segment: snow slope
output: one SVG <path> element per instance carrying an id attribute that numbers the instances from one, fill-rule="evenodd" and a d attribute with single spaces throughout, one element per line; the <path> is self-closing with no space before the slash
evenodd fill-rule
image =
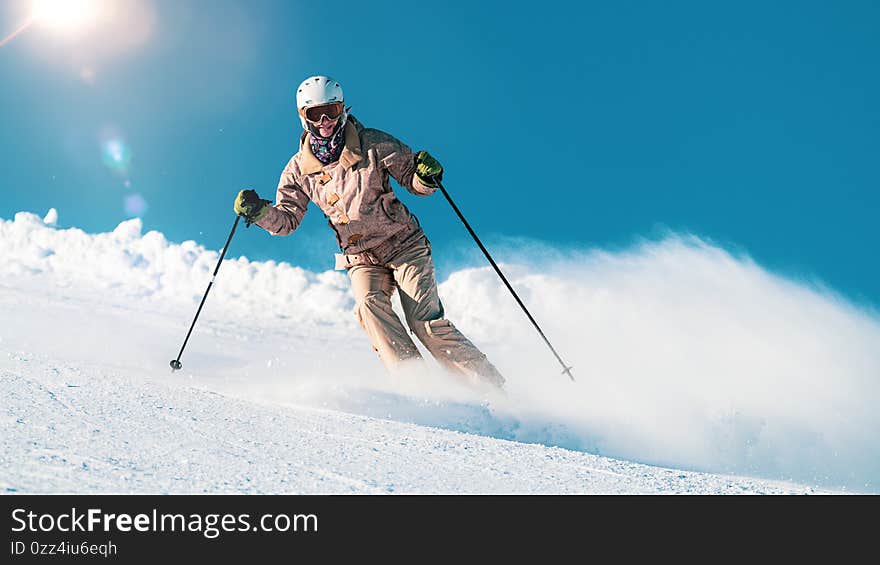
<path id="1" fill-rule="evenodd" d="M 449 317 L 488 353 L 510 381 L 507 397 L 488 396 L 443 375 L 431 361 L 416 376 L 387 377 L 355 322 L 346 276 L 340 272 L 312 273 L 283 263 L 225 260 L 176 374 L 169 371 L 219 255 L 192 242 L 172 244 L 156 231 L 142 234 L 139 220 L 124 221 L 113 233 L 95 234 L 55 227 L 57 212 L 43 219 L 25 212 L 0 222 L 0 395 L 3 405 L 0 487 L 12 492 L 573 493 L 761 493 L 876 492 L 880 473 L 880 423 L 874 409 L 880 399 L 880 323 L 875 313 L 856 306 L 822 288 L 786 280 L 696 238 L 675 236 L 620 252 L 534 252 L 542 261 L 502 266 L 563 356 L 575 366 L 576 383 L 569 382 L 490 270 L 482 267 L 455 272 L 440 287 Z"/>

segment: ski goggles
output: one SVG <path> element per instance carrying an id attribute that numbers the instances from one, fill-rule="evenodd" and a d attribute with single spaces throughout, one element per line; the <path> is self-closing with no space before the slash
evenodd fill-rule
<path id="1" fill-rule="evenodd" d="M 333 102 L 335 103 L 324 104 L 301 109 L 300 113 L 306 120 L 315 125 L 319 125 L 325 115 L 330 120 L 336 120 L 343 114 L 344 108 L 344 102 Z"/>

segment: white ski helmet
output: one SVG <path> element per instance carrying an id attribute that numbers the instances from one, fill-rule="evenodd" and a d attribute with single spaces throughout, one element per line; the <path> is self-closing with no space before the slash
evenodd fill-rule
<path id="1" fill-rule="evenodd" d="M 322 75 L 316 75 L 308 78 L 303 81 L 297 89 L 296 98 L 297 108 L 303 128 L 308 130 L 308 124 L 300 111 L 304 108 L 334 102 L 344 102 L 343 91 L 341 85 L 334 79 L 330 77 Z"/>

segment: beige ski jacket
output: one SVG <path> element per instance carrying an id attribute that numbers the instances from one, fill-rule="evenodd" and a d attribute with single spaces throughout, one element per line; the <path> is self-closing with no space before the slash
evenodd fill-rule
<path id="1" fill-rule="evenodd" d="M 310 200 L 322 210 L 336 234 L 340 248 L 348 256 L 373 255 L 383 264 L 396 251 L 423 234 L 417 220 L 397 198 L 390 185 L 389 175 L 413 194 L 428 196 L 436 190 L 422 184 L 415 174 L 415 159 L 411 149 L 393 136 L 376 129 L 366 128 L 350 115 L 346 123 L 344 149 L 336 162 L 324 166 L 313 154 L 308 141 L 309 132 L 304 132 L 301 138 L 299 151 L 290 159 L 280 178 L 275 203 L 256 224 L 275 235 L 288 235 L 300 225 Z"/>

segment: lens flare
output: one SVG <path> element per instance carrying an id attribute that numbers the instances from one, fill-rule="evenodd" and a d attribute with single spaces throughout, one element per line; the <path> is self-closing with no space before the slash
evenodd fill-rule
<path id="1" fill-rule="evenodd" d="M 124 202 L 124 209 L 126 214 L 131 217 L 141 217 L 148 211 L 148 205 L 145 199 L 140 194 L 136 193 L 125 197 Z"/>
<path id="2" fill-rule="evenodd" d="M 102 149 L 102 159 L 105 166 L 114 171 L 123 174 L 128 173 L 128 168 L 131 162 L 132 155 L 130 149 L 121 138 L 114 138 L 104 142 Z"/>
<path id="3" fill-rule="evenodd" d="M 34 22 L 33 18 L 29 18 L 16 29 L 8 35 L 0 40 L 0 49 L 19 35 L 28 29 Z"/>
<path id="4" fill-rule="evenodd" d="M 96 73 L 94 68 L 90 66 L 85 66 L 80 69 L 80 79 L 85 83 L 91 86 L 95 85 Z"/>

